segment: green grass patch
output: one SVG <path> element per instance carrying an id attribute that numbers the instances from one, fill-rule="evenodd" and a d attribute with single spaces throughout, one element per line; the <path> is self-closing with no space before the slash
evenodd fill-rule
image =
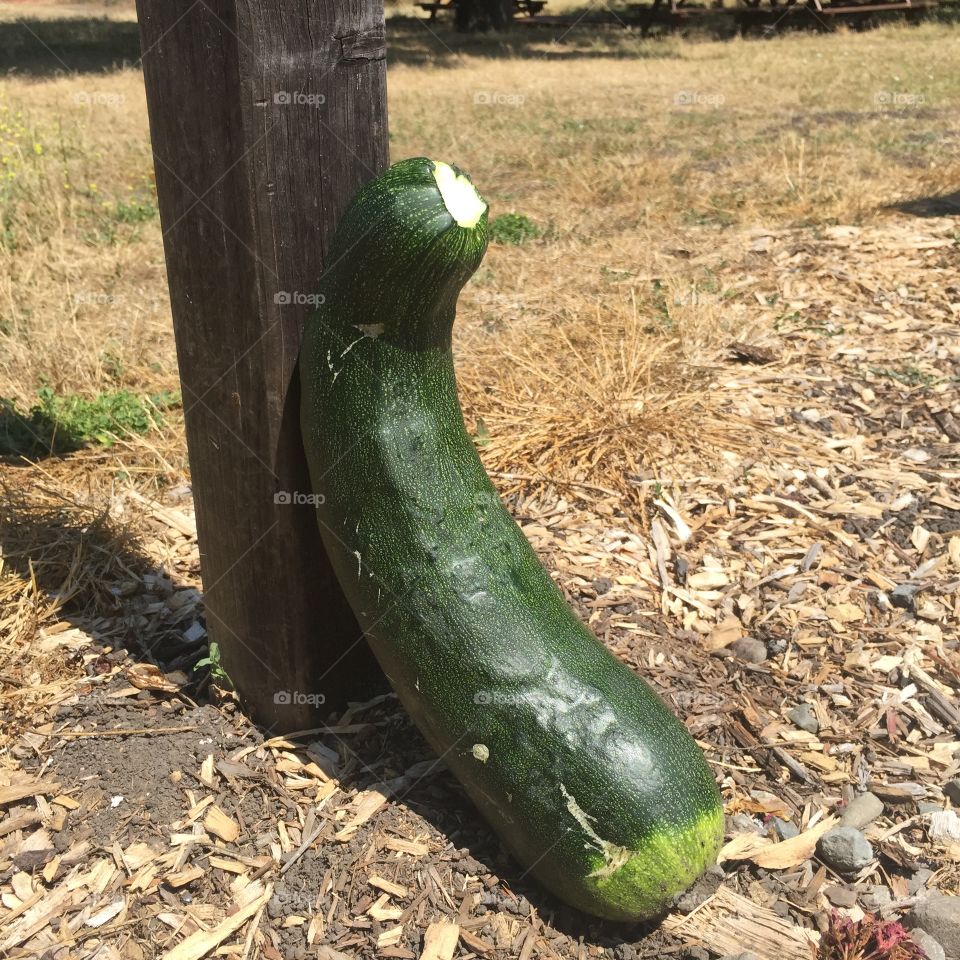
<path id="1" fill-rule="evenodd" d="M 25 414 L 11 401 L 0 397 L 0 455 L 16 455 L 32 457 L 66 453 L 90 444 L 109 446 L 121 437 L 144 433 L 164 422 L 163 412 L 180 404 L 179 394 L 168 392 L 144 396 L 125 390 L 104 392 L 91 399 L 75 394 L 58 394 L 46 385 L 38 391 L 38 402 Z"/>
<path id="2" fill-rule="evenodd" d="M 527 241 L 541 236 L 541 230 L 526 215 L 512 212 L 494 217 L 489 224 L 488 230 L 491 241 L 507 245 L 521 245 Z"/>

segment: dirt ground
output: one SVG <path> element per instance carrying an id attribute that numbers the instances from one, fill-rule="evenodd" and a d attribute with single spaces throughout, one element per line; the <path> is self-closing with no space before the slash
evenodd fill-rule
<path id="1" fill-rule="evenodd" d="M 424 52 L 430 38 L 401 34 L 391 104 L 395 156 L 435 151 L 464 162 L 496 208 L 529 213 L 540 235 L 517 247 L 497 242 L 462 300 L 456 349 L 467 420 L 507 505 L 581 617 L 610 649 L 651 682 L 703 747 L 723 793 L 729 828 L 721 864 L 657 926 L 629 928 L 576 915 L 524 878 L 389 695 L 356 705 L 321 728 L 284 741 L 252 726 L 210 675 L 198 545 L 182 426 L 176 409 L 145 432 L 56 456 L 0 459 L 0 953 L 14 957 L 185 958 L 609 958 L 755 956 L 835 959 L 820 943 L 834 916 L 899 920 L 931 892 L 960 893 L 960 439 L 960 355 L 955 36 L 947 25 L 850 37 L 794 37 L 767 43 L 664 40 L 627 51 L 608 38 L 571 40 L 580 56 L 531 64 L 519 51 Z M 4 196 L 0 394 L 26 406 L 42 384 L 91 397 L 116 388 L 152 392 L 175 387 L 176 375 L 137 70 L 96 75 L 11 77 L 0 86 L 0 155 L 19 157 Z M 817 840 L 868 790 L 882 806 L 859 828 L 872 856 L 854 870 L 840 869 Z M 526 113 L 475 106 L 475 92 L 495 90 L 528 96 Z M 850 87 L 849 102 L 817 98 L 811 62 Z M 465 102 L 476 136 L 467 142 L 439 120 Z M 915 99 L 892 112 L 874 97 L 897 83 Z M 676 91 L 709 93 L 714 104 L 677 105 Z M 73 110 L 78 92 L 102 107 L 98 120 Z M 772 106 L 748 91 L 793 76 L 771 87 Z M 62 150 L 49 138 L 59 115 Z"/>

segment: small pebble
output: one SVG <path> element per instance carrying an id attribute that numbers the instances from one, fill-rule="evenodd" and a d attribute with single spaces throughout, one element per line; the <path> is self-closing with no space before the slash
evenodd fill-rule
<path id="1" fill-rule="evenodd" d="M 757 820 L 748 814 L 742 813 L 738 813 L 727 818 L 727 832 L 733 835 L 748 833 L 763 834 L 763 828 Z"/>
<path id="2" fill-rule="evenodd" d="M 767 658 L 768 653 L 766 645 L 762 642 L 752 638 L 746 637 L 737 640 L 730 644 L 728 649 L 739 659 L 749 663 L 758 664 L 764 662 Z"/>
<path id="3" fill-rule="evenodd" d="M 942 788 L 945 796 L 956 806 L 960 806 L 960 779 L 955 779 L 947 782 Z"/>
<path id="4" fill-rule="evenodd" d="M 781 841 L 791 839 L 799 835 L 799 828 L 791 822 L 774 816 L 773 821 L 773 826 L 777 836 Z"/>
<path id="5" fill-rule="evenodd" d="M 942 946 L 947 957 L 954 959 L 960 957 L 960 898 L 952 896 L 931 896 L 914 905 L 906 919 L 906 925 L 911 929 L 921 928 Z"/>
<path id="6" fill-rule="evenodd" d="M 840 825 L 852 827 L 859 829 L 864 827 L 876 820 L 884 812 L 884 806 L 881 800 L 872 793 L 867 792 L 857 796 L 850 802 L 841 815 Z"/>
<path id="7" fill-rule="evenodd" d="M 691 960 L 710 960 L 709 952 L 704 949 L 699 947 L 689 947 L 686 952 L 686 956 Z"/>
<path id="8" fill-rule="evenodd" d="M 880 912 L 886 907 L 893 902 L 892 894 L 889 888 L 879 884 L 860 894 L 860 901 L 862 906 L 865 911 L 876 914 Z"/>
<path id="9" fill-rule="evenodd" d="M 913 896 L 925 890 L 928 881 L 933 875 L 933 871 L 928 868 L 921 868 L 915 871 L 907 884 L 908 895 Z"/>
<path id="10" fill-rule="evenodd" d="M 851 908 L 857 903 L 857 891 L 851 887 L 847 886 L 832 885 L 824 889 L 823 893 L 830 903 L 837 907 Z"/>
<path id="11" fill-rule="evenodd" d="M 854 874 L 871 862 L 874 855 L 872 846 L 858 829 L 847 826 L 839 826 L 828 831 L 820 840 L 818 846 L 819 855 L 828 865 L 843 875 Z"/>
<path id="12" fill-rule="evenodd" d="M 927 960 L 945 960 L 945 952 L 942 945 L 922 928 L 916 928 L 910 932 L 911 939 L 915 945 L 919 946 L 923 951 Z"/>
<path id="13" fill-rule="evenodd" d="M 593 588 L 599 596 L 605 594 L 611 590 L 614 584 L 610 578 L 604 577 L 593 579 L 592 584 Z"/>
<path id="14" fill-rule="evenodd" d="M 920 590 L 919 586 L 911 584 L 901 584 L 894 588 L 889 594 L 889 598 L 892 605 L 901 609 L 911 610 L 914 608 L 916 596 Z"/>
<path id="15" fill-rule="evenodd" d="M 801 703 L 791 709 L 787 714 L 788 719 L 796 726 L 800 729 L 810 733 L 815 734 L 819 731 L 820 726 L 819 721 L 813 708 L 810 704 L 805 703 Z"/>

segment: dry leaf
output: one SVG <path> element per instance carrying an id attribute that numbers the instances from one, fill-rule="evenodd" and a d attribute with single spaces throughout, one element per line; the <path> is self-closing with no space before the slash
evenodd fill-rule
<path id="1" fill-rule="evenodd" d="M 132 664 L 125 672 L 127 678 L 134 687 L 143 690 L 152 690 L 175 694 L 179 690 L 178 686 L 170 681 L 156 665 L 145 663 Z"/>
<path id="2" fill-rule="evenodd" d="M 823 820 L 814 827 L 805 831 L 797 836 L 779 843 L 773 843 L 769 838 L 749 834 L 737 836 L 722 848 L 718 857 L 718 862 L 749 860 L 761 868 L 770 869 L 785 869 L 797 866 L 811 858 L 821 837 L 838 822 L 837 818 L 832 816 Z"/>

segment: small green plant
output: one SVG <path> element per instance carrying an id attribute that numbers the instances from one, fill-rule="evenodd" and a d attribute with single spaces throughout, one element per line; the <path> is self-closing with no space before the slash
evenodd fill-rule
<path id="1" fill-rule="evenodd" d="M 151 201 L 141 202 L 136 200 L 124 201 L 120 200 L 116 202 L 111 214 L 118 222 L 132 224 L 140 223 L 154 218 L 157 214 L 157 208 Z"/>
<path id="2" fill-rule="evenodd" d="M 526 215 L 517 213 L 504 213 L 490 220 L 488 231 L 490 239 L 494 242 L 509 245 L 520 245 L 528 240 L 536 238 L 541 235 L 541 231 Z"/>
<path id="3" fill-rule="evenodd" d="M 937 383 L 938 379 L 936 375 L 926 372 L 911 363 L 898 368 L 885 368 L 871 367 L 870 372 L 876 376 L 889 379 L 908 387 L 929 387 Z"/>
<path id="4" fill-rule="evenodd" d="M 486 446 L 490 444 L 491 438 L 489 431 L 482 417 L 478 417 L 476 423 L 476 428 L 474 440 L 477 446 Z"/>
<path id="5" fill-rule="evenodd" d="M 600 269 L 601 274 L 604 278 L 615 282 L 632 278 L 636 276 L 634 272 L 623 270 L 619 270 L 602 265 Z"/>
<path id="6" fill-rule="evenodd" d="M 221 654 L 217 642 L 211 641 L 208 648 L 208 655 L 197 662 L 194 667 L 196 671 L 208 666 L 210 679 L 215 681 L 219 686 L 232 689 L 234 685 L 222 665 Z"/>
<path id="7" fill-rule="evenodd" d="M 121 436 L 143 433 L 163 422 L 162 412 L 179 404 L 180 400 L 178 393 L 165 392 L 144 397 L 127 390 L 104 392 L 91 399 L 75 394 L 58 394 L 48 385 L 38 391 L 38 402 L 26 413 L 21 412 L 14 402 L 0 397 L 0 455 L 39 456 L 66 453 L 90 443 L 111 446 Z"/>

